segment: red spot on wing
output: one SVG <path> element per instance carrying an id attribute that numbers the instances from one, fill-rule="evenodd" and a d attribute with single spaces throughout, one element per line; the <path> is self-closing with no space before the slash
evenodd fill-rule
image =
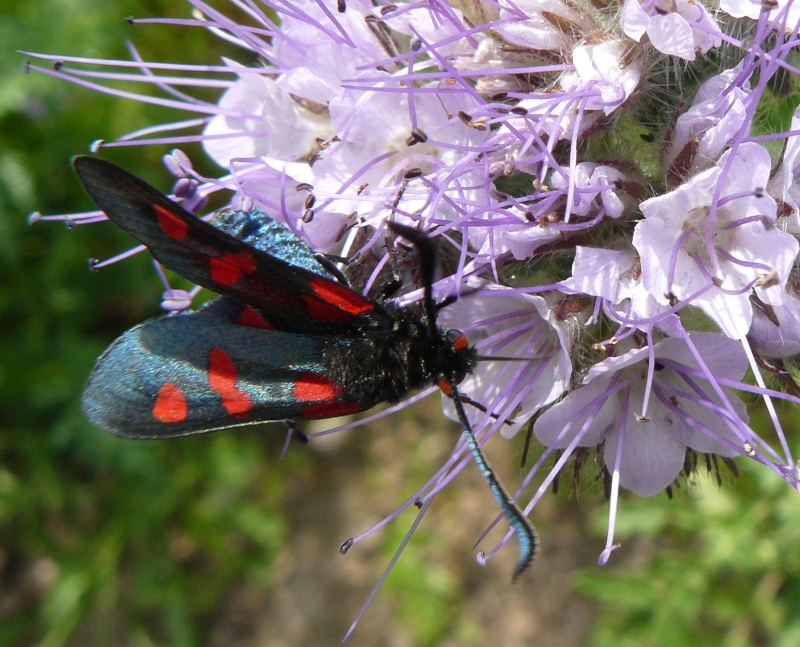
<path id="1" fill-rule="evenodd" d="M 235 417 L 244 417 L 252 408 L 253 404 L 249 395 L 236 387 L 237 370 L 234 361 L 228 353 L 219 348 L 212 348 L 209 354 L 208 369 L 209 387 L 218 394 L 227 413 Z"/>
<path id="2" fill-rule="evenodd" d="M 187 237 L 189 226 L 187 222 L 179 215 L 165 207 L 155 204 L 153 207 L 157 215 L 157 221 L 160 228 L 169 238 L 176 240 L 181 240 Z"/>
<path id="3" fill-rule="evenodd" d="M 248 305 L 243 308 L 236 318 L 236 323 L 240 325 L 257 328 L 270 330 L 274 330 L 276 328 L 253 308 Z"/>
<path id="4" fill-rule="evenodd" d="M 337 401 L 314 403 L 304 408 L 301 412 L 299 417 L 308 419 L 319 418 L 327 418 L 352 414 L 363 411 L 363 407 L 358 403 L 350 401 L 337 400 Z"/>
<path id="5" fill-rule="evenodd" d="M 243 274 L 249 274 L 255 271 L 257 266 L 256 262 L 253 256 L 244 250 L 236 253 L 227 253 L 220 257 L 216 258 L 211 258 L 209 262 L 211 276 L 214 281 L 223 285 L 233 285 L 240 279 Z"/>
<path id="6" fill-rule="evenodd" d="M 324 279 L 312 279 L 310 282 L 314 294 L 328 304 L 335 306 L 339 309 L 355 316 L 370 311 L 374 309 L 374 304 L 363 296 L 345 287 L 331 281 Z"/>
<path id="7" fill-rule="evenodd" d="M 166 382 L 160 388 L 156 396 L 155 402 L 152 409 L 152 413 L 155 418 L 161 422 L 166 423 L 176 423 L 185 420 L 187 416 L 187 403 L 186 398 L 179 386 L 172 382 Z"/>
<path id="8" fill-rule="evenodd" d="M 345 287 L 326 279 L 319 278 L 310 280 L 310 286 L 313 294 L 305 294 L 301 295 L 309 315 L 319 320 L 339 323 L 350 321 L 353 317 L 373 310 L 375 306 L 372 302 L 361 295 Z"/>
<path id="9" fill-rule="evenodd" d="M 324 375 L 311 372 L 305 372 L 294 382 L 293 395 L 297 400 L 304 401 L 322 401 L 331 400 L 341 395 L 341 390 Z"/>

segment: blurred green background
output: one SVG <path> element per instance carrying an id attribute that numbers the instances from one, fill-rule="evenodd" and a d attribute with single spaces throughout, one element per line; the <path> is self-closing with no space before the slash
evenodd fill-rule
<path id="1" fill-rule="evenodd" d="M 131 130 L 182 116 L 92 92 L 40 74 L 24 74 L 22 48 L 48 53 L 127 58 L 124 41 L 131 38 L 147 60 L 211 63 L 236 52 L 202 31 L 126 24 L 124 16 L 187 16 L 189 6 L 179 1 L 44 0 L 34 3 L 0 0 L 0 304 L 0 646 L 338 645 L 412 520 L 410 514 L 342 557 L 338 544 L 388 514 L 439 466 L 459 434 L 441 415 L 435 398 L 377 425 L 341 435 L 334 441 L 293 448 L 282 465 L 277 462 L 284 431 L 276 426 L 156 443 L 123 441 L 92 428 L 80 414 L 80 392 L 95 358 L 117 334 L 157 312 L 161 288 L 144 254 L 93 274 L 86 269 L 88 257 L 105 258 L 131 246 L 123 234 L 104 224 L 70 230 L 54 223 L 25 224 L 28 212 L 63 213 L 91 208 L 68 164 L 96 138 L 112 139 Z M 535 511 L 542 544 L 535 566 L 513 587 L 509 581 L 516 548 L 504 551 L 486 569 L 476 566 L 472 544 L 496 513 L 493 500 L 476 470 L 468 470 L 435 504 L 348 645 L 560 645 L 727 645 L 799 645 L 800 637 L 800 499 L 768 472 L 740 463 L 740 478 L 729 477 L 721 489 L 705 475 L 669 500 L 623 498 L 617 538 L 623 545 L 604 569 L 595 565 L 604 541 L 607 507 L 596 491 L 551 496 Z M 165 150 L 131 148 L 105 154 L 165 189 L 170 186 L 159 159 Z M 518 482 L 519 445 L 494 443 L 492 458 L 510 483 Z M 785 412 L 789 434 L 797 429 L 797 412 Z"/>

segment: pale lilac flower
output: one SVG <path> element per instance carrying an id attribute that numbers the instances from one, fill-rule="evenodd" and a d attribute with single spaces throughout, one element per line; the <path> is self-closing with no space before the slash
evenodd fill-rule
<path id="1" fill-rule="evenodd" d="M 570 214 L 583 217 L 594 217 L 601 213 L 610 218 L 620 218 L 626 210 L 631 213 L 636 204 L 635 200 L 626 195 L 622 189 L 629 180 L 621 171 L 613 167 L 590 162 L 582 162 L 577 164 L 568 176 L 563 174 L 553 174 L 552 187 L 565 192 L 572 186 L 574 193 L 573 201 L 569 208 Z"/>
<path id="2" fill-rule="evenodd" d="M 703 83 L 694 98 L 691 106 L 677 118 L 665 156 L 665 161 L 668 165 L 668 182 L 675 184 L 702 170 L 709 168 L 715 164 L 721 155 L 737 137 L 741 137 L 749 126 L 751 117 L 748 113 L 751 93 L 749 78 L 741 65 L 712 77 Z"/>
<path id="3" fill-rule="evenodd" d="M 499 0 L 498 20 L 496 32 L 509 42 L 519 46 L 536 50 L 545 50 L 562 51 L 569 48 L 579 34 L 588 33 L 593 29 L 593 24 L 589 19 L 591 13 L 579 11 L 577 5 L 559 0 Z M 563 24 L 569 24 L 569 31 L 563 28 Z"/>
<path id="4" fill-rule="evenodd" d="M 622 40 L 616 41 L 608 40 L 602 42 L 579 46 L 572 52 L 573 64 L 576 71 L 566 73 L 561 81 L 562 88 L 567 92 L 580 93 L 582 104 L 586 110 L 602 110 L 607 116 L 625 102 L 640 82 L 640 70 L 636 62 L 627 62 L 623 60 L 625 46 Z"/>
<path id="5" fill-rule="evenodd" d="M 205 129 L 203 144 L 205 151 L 222 166 L 228 167 L 234 159 L 274 158 L 282 160 L 289 160 L 310 156 L 318 150 L 316 138 L 328 139 L 333 132 L 328 118 L 317 114 L 292 98 L 291 92 L 271 79 L 245 73 L 221 98 L 219 104 L 225 112 L 214 117 Z M 250 133 L 250 137 L 242 138 L 241 133 Z M 238 68 L 231 66 L 234 72 Z"/>
<path id="6" fill-rule="evenodd" d="M 775 30 L 796 34 L 800 18 L 800 5 L 793 0 L 776 0 L 767 4 L 751 0 L 720 0 L 720 10 L 735 18 L 748 18 L 752 20 L 758 20 L 763 14 L 766 19 L 766 23 Z"/>
<path id="7" fill-rule="evenodd" d="M 664 328 L 671 323 L 673 319 L 662 316 L 669 312 L 668 307 L 660 304 L 645 288 L 641 280 L 642 268 L 640 258 L 633 247 L 620 250 L 576 246 L 571 280 L 565 282 L 566 286 L 578 293 L 586 294 L 602 298 L 605 311 L 614 321 L 646 330 L 651 326 L 650 322 Z"/>
<path id="8" fill-rule="evenodd" d="M 799 288 L 796 277 L 792 277 L 787 284 L 787 290 L 780 305 L 771 305 L 760 302 L 754 303 L 753 310 L 753 320 L 748 334 L 748 338 L 756 350 L 764 357 L 782 359 L 800 355 L 800 298 L 798 298 Z"/>
<path id="9" fill-rule="evenodd" d="M 800 233 L 800 171 L 800 108 L 797 108 L 793 116 L 790 127 L 790 134 L 786 140 L 786 146 L 781 157 L 781 162 L 777 169 L 770 178 L 767 188 L 767 193 L 777 201 L 778 226 L 783 230 L 796 235 Z"/>
<path id="10" fill-rule="evenodd" d="M 713 47 L 719 47 L 722 42 L 722 33 L 704 6 L 698 2 L 687 0 L 626 0 L 622 9 L 621 22 L 624 34 L 640 43 L 646 34 L 650 43 L 660 52 L 690 61 L 694 60 L 697 54 L 706 52 Z"/>
<path id="11" fill-rule="evenodd" d="M 766 303 L 780 306 L 784 287 L 798 251 L 798 240 L 775 227 L 776 209 L 774 200 L 763 192 L 770 174 L 770 159 L 766 150 L 754 143 L 744 143 L 733 151 L 726 152 L 715 167 L 696 176 L 669 193 L 649 199 L 640 205 L 645 218 L 637 224 L 632 241 L 641 257 L 643 284 L 654 299 L 665 305 L 674 299 L 685 300 L 700 308 L 731 338 L 740 339 L 746 335 L 752 320 L 750 297 L 751 288 Z"/>
<path id="12" fill-rule="evenodd" d="M 619 354 L 594 365 L 583 380 L 567 397 L 544 413 L 535 423 L 534 432 L 539 440 L 551 448 L 603 446 L 604 463 L 609 472 L 619 472 L 621 486 L 643 496 L 650 496 L 669 487 L 683 468 L 687 447 L 701 453 L 712 453 L 722 456 L 737 456 L 744 441 L 747 417 L 745 404 L 729 389 L 719 389 L 706 378 L 736 382 L 741 379 L 747 366 L 747 359 L 740 344 L 718 333 L 694 333 L 689 336 L 692 345 L 679 338 L 667 338 L 650 348 L 618 349 Z M 702 357 L 703 367 L 697 360 Z"/>

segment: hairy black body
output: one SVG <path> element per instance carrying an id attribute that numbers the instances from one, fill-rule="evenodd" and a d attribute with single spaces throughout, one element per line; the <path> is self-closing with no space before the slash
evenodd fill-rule
<path id="1" fill-rule="evenodd" d="M 403 399 L 411 393 L 443 379 L 460 382 L 466 374 L 473 370 L 477 362 L 477 351 L 471 347 L 457 349 L 454 345 L 454 335 L 428 323 L 423 307 L 418 304 L 401 309 L 384 303 L 384 307 L 393 319 L 391 330 L 368 330 L 354 336 L 336 338 L 325 344 L 322 359 L 325 371 L 345 393 L 345 398 L 361 404 L 367 409 L 383 402 L 394 403 Z"/>

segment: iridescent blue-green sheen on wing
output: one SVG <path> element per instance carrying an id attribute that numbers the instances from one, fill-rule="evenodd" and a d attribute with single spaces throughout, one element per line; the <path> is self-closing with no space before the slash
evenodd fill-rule
<path id="1" fill-rule="evenodd" d="M 258 249 L 291 265 L 302 268 L 331 279 L 336 279 L 319 260 L 305 241 L 293 232 L 255 207 L 250 211 L 223 210 L 216 213 L 210 222 L 227 233 Z"/>
<path id="2" fill-rule="evenodd" d="M 116 340 L 99 359 L 84 392 L 83 407 L 90 421 L 110 433 L 127 438 L 163 438 L 193 434 L 245 424 L 294 418 L 324 417 L 363 410 L 357 403 L 346 403 L 332 385 L 318 390 L 324 397 L 320 400 L 298 398 L 298 384 L 305 384 L 313 376 L 318 376 L 323 388 L 330 383 L 320 372 L 320 357 L 326 338 L 242 326 L 209 316 L 201 311 L 152 319 L 129 330 Z M 171 385 L 173 397 L 180 396 L 185 404 L 185 412 L 180 416 L 173 410 L 170 418 L 160 420 L 153 412 L 165 384 Z M 212 357 L 215 352 L 228 357 L 233 370 L 225 374 L 222 387 L 214 384 Z M 225 393 L 231 403 L 240 405 L 232 412 L 226 405 Z M 315 406 L 318 415 L 308 416 L 309 408 Z"/>

